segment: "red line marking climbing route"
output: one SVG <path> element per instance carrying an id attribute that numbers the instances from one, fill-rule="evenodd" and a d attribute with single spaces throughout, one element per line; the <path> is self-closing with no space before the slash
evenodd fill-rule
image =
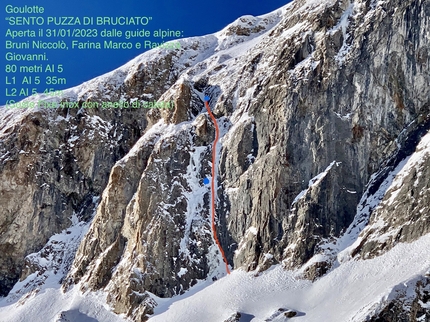
<path id="1" fill-rule="evenodd" d="M 219 129 L 218 124 L 215 118 L 210 109 L 207 97 L 205 97 L 205 105 L 209 115 L 211 118 L 214 124 L 216 132 L 215 138 L 213 143 L 212 158 L 212 176 L 211 185 L 212 207 L 212 226 L 213 236 L 216 243 L 219 249 L 226 266 L 226 270 L 229 275 L 230 272 L 227 259 L 220 243 L 217 236 L 215 222 L 215 176 L 216 154 L 216 145 L 219 138 Z"/>

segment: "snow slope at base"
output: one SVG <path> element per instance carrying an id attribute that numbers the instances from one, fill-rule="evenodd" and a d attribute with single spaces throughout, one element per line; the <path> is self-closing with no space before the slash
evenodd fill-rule
<path id="1" fill-rule="evenodd" d="M 407 244 L 399 244 L 382 256 L 369 260 L 347 261 L 314 283 L 296 278 L 296 272 L 286 271 L 279 266 L 273 267 L 256 278 L 253 274 L 235 270 L 229 275 L 215 282 L 203 281 L 184 294 L 170 299 L 158 299 L 159 305 L 156 309 L 156 314 L 148 322 L 218 322 L 223 321 L 236 312 L 241 312 L 247 321 L 254 322 L 264 321 L 280 308 L 292 309 L 303 313 L 296 319 L 301 322 L 328 321 L 335 322 L 362 321 L 357 317 L 362 315 L 374 304 L 389 294 L 393 286 L 412 279 L 417 275 L 423 275 L 430 270 L 430 259 L 427 252 L 430 247 L 430 233 L 413 243 Z M 104 293 L 89 293 L 82 296 L 76 287 L 63 295 L 59 284 L 51 285 L 33 298 L 27 299 L 23 305 L 18 303 L 9 304 L 4 299 L 0 300 L 0 322 L 19 321 L 45 322 L 56 321 L 62 311 L 72 321 L 78 320 L 85 322 L 125 322 L 124 317 L 114 315 L 104 302 Z M 272 321 L 284 321 L 278 317 Z"/>
<path id="2" fill-rule="evenodd" d="M 333 322 L 360 321 L 353 318 L 361 311 L 390 293 L 392 287 L 410 279 L 417 275 L 423 275 L 430 269 L 430 258 L 427 253 L 430 248 L 430 233 L 412 244 L 399 244 L 386 254 L 370 260 L 349 261 L 341 265 L 313 284 L 308 281 L 295 279 L 294 273 L 285 271 L 279 266 L 275 267 L 256 278 L 252 274 L 241 271 L 236 271 L 191 296 L 184 294 L 185 299 L 173 298 L 170 306 L 166 311 L 151 318 L 149 322 L 197 322 L 201 321 L 214 322 L 222 321 L 238 311 L 254 318 L 248 320 L 254 322 L 263 321 L 273 314 L 278 308 L 287 308 L 302 312 L 303 316 L 297 317 L 297 321 L 306 322 L 329 321 Z M 167 308 L 167 302 L 162 307 Z"/>
<path id="3" fill-rule="evenodd" d="M 105 295 L 102 293 L 90 293 L 82 295 L 77 287 L 66 293 L 62 293 L 60 289 L 61 284 L 57 284 L 44 290 L 36 296 L 26 301 L 22 304 L 18 302 L 11 304 L 7 303 L 5 298 L 0 301 L 0 322 L 56 322 L 57 320 L 63 322 L 67 321 L 74 322 L 122 322 L 127 321 L 122 317 L 111 312 L 109 307 L 105 303 Z M 63 320 L 58 319 L 63 311 Z"/>

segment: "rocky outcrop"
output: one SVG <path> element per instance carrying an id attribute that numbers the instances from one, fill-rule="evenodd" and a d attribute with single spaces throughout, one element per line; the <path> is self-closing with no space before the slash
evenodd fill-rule
<path id="1" fill-rule="evenodd" d="M 129 154 L 114 166 L 110 178 L 91 228 L 78 251 L 70 278 L 75 281 L 82 280 L 84 285 L 92 290 L 107 287 L 111 294 L 108 298 L 117 313 L 128 313 L 138 320 L 144 319 L 145 315 L 151 312 L 150 307 L 143 309 L 141 302 L 148 298 L 145 292 L 149 291 L 163 297 L 169 297 L 182 292 L 197 282 L 197 279 L 203 279 L 209 274 L 209 248 L 213 247 L 211 238 L 207 212 L 208 200 L 207 188 L 201 186 L 203 181 L 194 176 L 199 173 L 209 173 L 209 167 L 200 165 L 208 162 L 209 152 L 206 147 L 197 147 L 193 139 L 193 127 L 184 126 L 180 133 L 183 138 L 190 138 L 181 141 L 174 137 L 162 138 L 152 132 L 145 134 Z M 136 294 L 137 299 L 130 298 L 129 294 Z M 115 207 L 110 207 L 111 201 L 115 200 Z M 139 307 L 138 311 L 133 309 Z"/>
<path id="2" fill-rule="evenodd" d="M 393 288 L 388 301 L 384 301 L 382 305 L 378 305 L 371 318 L 367 320 L 371 322 L 400 321 L 416 322 L 427 321 L 430 319 L 430 281 L 429 277 L 422 276 L 406 283 L 404 283 Z"/>
<path id="3" fill-rule="evenodd" d="M 81 111 L 69 109 L 53 111 L 49 110 L 29 111 L 21 113 L 15 110 L 2 110 L 2 118 L 9 121 L 3 125 L 0 143 L 1 156 L 0 169 L 0 202 L 2 206 L 0 212 L 0 248 L 3 255 L 0 260 L 0 285 L 1 295 L 6 295 L 21 274 L 25 256 L 41 249 L 52 235 L 61 231 L 71 225 L 71 216 L 76 215 L 82 220 L 89 220 L 94 210 L 93 197 L 100 195 L 106 184 L 108 175 L 114 162 L 130 149 L 140 134 L 142 125 L 128 117 L 118 117 L 117 121 L 122 122 L 120 130 L 116 131 L 116 126 L 107 120 L 115 113 L 105 113 L 104 118 Z"/>
<path id="4" fill-rule="evenodd" d="M 25 256 L 41 249 L 52 235 L 65 229 L 71 225 L 70 219 L 75 213 L 81 220 L 88 221 L 94 213 L 93 197 L 100 196 L 106 186 L 112 166 L 129 151 L 146 129 L 148 122 L 146 109 L 127 109 L 103 108 L 103 103 L 109 102 L 130 101 L 131 97 L 145 101 L 156 99 L 176 80 L 171 74 L 165 75 L 172 61 L 171 55 L 159 63 L 153 62 L 143 71 L 143 63 L 128 68 L 118 69 L 104 78 L 89 82 L 75 89 L 65 91 L 65 95 L 61 100 L 39 96 L 28 100 L 45 100 L 55 102 L 73 102 L 73 108 L 19 110 L 2 108 L 0 112 L 1 121 L 0 132 L 0 203 L 0 250 L 3 255 L 0 260 L 0 295 L 6 295 L 20 276 L 23 269 Z M 118 78 L 125 80 L 121 86 L 116 82 Z M 157 90 L 150 90 L 150 97 L 147 92 L 153 85 Z M 94 108 L 94 103 L 98 103 L 98 108 Z"/>
<path id="5" fill-rule="evenodd" d="M 261 49 L 262 57 L 257 64 L 272 67 L 252 88 L 245 110 L 252 116 L 258 152 L 252 165 L 241 173 L 233 166 L 220 167 L 225 176 L 223 185 L 228 207 L 222 210 L 228 214 L 228 230 L 239 245 L 234 258 L 235 266 L 244 266 L 253 269 L 269 254 L 289 267 L 302 264 L 312 257 L 322 240 L 338 235 L 352 223 L 360 197 L 371 176 L 398 148 L 407 154 L 406 146 L 397 147 L 396 139 L 401 139 L 405 127 L 428 130 L 428 88 L 417 90 L 416 79 L 429 80 L 428 61 L 419 61 L 405 50 L 405 41 L 410 49 L 428 48 L 428 42 L 416 26 L 428 24 L 427 3 L 418 1 L 398 2 L 392 1 L 381 3 L 377 6 L 361 1 L 349 4 L 345 2 L 323 8 L 318 19 L 297 9 L 287 21 L 295 21 L 294 15 L 301 15 L 303 27 L 296 25 L 290 36 L 273 44 L 265 43 L 267 49 Z M 231 153 L 230 146 L 241 146 L 250 155 L 257 149 L 251 144 L 244 145 L 239 135 L 222 150 L 224 155 Z M 288 30 L 288 22 L 270 32 L 274 35 L 281 35 L 281 30 Z M 248 79 L 252 79 L 252 73 L 259 75 L 257 67 L 249 70 Z M 304 57 L 310 42 L 314 51 Z M 235 187 L 234 194 L 228 195 L 231 187 Z M 418 18 L 418 24 L 412 23 L 412 17 Z M 322 21 L 335 21 L 329 24 L 315 22 Z M 420 236 L 423 230 L 419 229 L 415 235 Z M 270 56 L 264 52 L 279 52 Z M 376 59 L 370 53 L 380 53 Z M 250 233 L 249 227 L 255 227 L 254 233 Z M 281 73 L 289 65 L 291 69 Z M 404 107 L 398 101 L 401 96 Z"/>
<path id="6" fill-rule="evenodd" d="M 387 168 L 392 169 L 391 177 L 393 176 L 391 184 L 388 188 L 383 186 L 382 187 L 385 191 L 378 206 L 372 213 L 368 224 L 361 234 L 360 242 L 355 248 L 352 253 L 353 256 L 359 255 L 364 258 L 371 258 L 389 250 L 400 242 L 411 242 L 430 232 L 430 216 L 428 215 L 430 200 L 430 189 L 428 177 L 430 174 L 429 170 L 430 154 L 430 135 L 427 133 L 417 145 L 414 141 L 412 146 L 416 146 L 415 153 L 405 159 L 397 157 L 397 161 L 401 160 L 396 167 L 388 166 Z M 421 132 L 428 131 L 426 126 Z M 391 161 L 394 163 L 396 158 Z"/>
<path id="7" fill-rule="evenodd" d="M 241 318 L 241 314 L 238 312 L 233 314 L 228 318 L 228 319 L 223 322 L 239 322 Z"/>

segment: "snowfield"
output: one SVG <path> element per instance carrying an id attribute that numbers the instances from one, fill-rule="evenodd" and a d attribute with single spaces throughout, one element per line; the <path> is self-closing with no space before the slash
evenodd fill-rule
<path id="1" fill-rule="evenodd" d="M 313 283 L 297 278 L 299 272 L 285 271 L 281 266 L 275 266 L 257 277 L 253 274 L 240 271 L 233 271 L 231 275 L 223 278 L 190 296 L 186 293 L 181 297 L 174 298 L 160 305 L 163 310 L 148 321 L 153 322 L 196 322 L 200 321 L 215 322 L 223 321 L 236 312 L 244 313 L 244 319 L 239 320 L 254 322 L 265 321 L 280 308 L 290 309 L 303 313 L 295 318 L 301 322 L 319 322 L 323 321 L 338 322 L 364 321 L 366 317 L 376 306 L 374 301 L 389 296 L 394 285 L 406 283 L 415 275 L 423 275 L 430 272 L 430 233 L 412 244 L 399 244 L 386 254 L 370 260 L 351 260 L 341 265 Z M 282 315 L 272 321 L 287 321 Z"/>
<path id="2" fill-rule="evenodd" d="M 159 304 L 149 322 L 222 322 L 236 312 L 240 312 L 242 316 L 241 322 L 247 321 L 251 322 L 269 321 L 288 321 L 282 314 L 276 315 L 279 308 L 291 309 L 298 312 L 297 321 L 306 322 L 353 322 L 364 321 L 367 315 L 378 308 L 378 299 L 388 298 L 396 285 L 405 285 L 414 286 L 413 280 L 417 276 L 430 274 L 430 233 L 410 244 L 399 244 L 382 256 L 368 260 L 348 260 L 314 283 L 299 278 L 300 271 L 286 271 L 279 265 L 273 267 L 259 276 L 239 270 L 214 282 L 203 280 L 185 294 L 168 299 L 155 298 Z M 123 317 L 113 314 L 104 302 L 105 294 L 101 293 L 80 294 L 77 286 L 63 294 L 58 283 L 47 283 L 37 296 L 23 301 L 8 303 L 7 298 L 0 300 L 0 322 L 21 321 L 43 322 L 52 321 L 107 322 L 128 321 Z M 69 320 L 58 319 L 62 311 Z"/>

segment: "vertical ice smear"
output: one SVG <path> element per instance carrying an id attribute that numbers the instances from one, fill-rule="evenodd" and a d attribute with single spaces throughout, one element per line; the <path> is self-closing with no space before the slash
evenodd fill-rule
<path id="1" fill-rule="evenodd" d="M 187 206 L 185 230 L 185 234 L 180 243 L 180 253 L 185 255 L 191 261 L 195 260 L 190 255 L 189 247 L 190 243 L 189 232 L 197 227 L 193 227 L 193 221 L 200 222 L 206 221 L 208 220 L 202 217 L 204 201 L 203 199 L 205 194 L 207 194 L 209 189 L 207 185 L 201 185 L 201 172 L 202 164 L 207 147 L 202 146 L 200 147 L 194 147 L 195 151 L 190 152 L 191 156 L 190 163 L 188 166 L 185 178 L 190 189 L 184 193 L 187 200 L 188 201 Z"/>
<path id="2" fill-rule="evenodd" d="M 331 30 L 330 29 L 330 33 L 332 33 L 336 30 L 340 30 L 342 31 L 343 39 L 343 43 L 341 48 L 335 57 L 335 60 L 340 64 L 342 64 L 346 58 L 346 56 L 350 50 L 352 46 L 348 44 L 348 42 L 350 35 L 347 33 L 347 29 L 350 23 L 350 19 L 354 11 L 354 3 L 350 3 L 350 4 L 343 14 L 338 24 Z"/>

